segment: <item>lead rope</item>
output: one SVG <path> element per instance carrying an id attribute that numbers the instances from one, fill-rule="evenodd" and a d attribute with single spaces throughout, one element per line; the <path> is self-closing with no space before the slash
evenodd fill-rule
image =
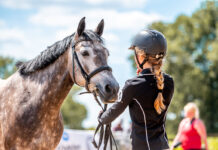
<path id="1" fill-rule="evenodd" d="M 93 144 L 95 148 L 99 150 L 101 146 L 103 141 L 104 141 L 104 145 L 103 150 L 106 150 L 108 142 L 109 139 L 110 150 L 112 150 L 113 142 L 116 148 L 116 150 L 118 150 L 117 144 L 114 137 L 112 132 L 111 129 L 111 124 L 107 124 L 105 125 L 100 122 L 99 123 L 96 128 L 93 138 L 92 143 Z M 104 112 L 107 110 L 107 104 L 104 104 L 104 108 L 98 99 L 96 93 L 97 92 L 83 92 L 81 93 L 80 94 L 80 95 L 85 94 L 93 94 L 95 100 L 100 107 L 101 107 L 103 113 Z M 97 133 L 98 133 L 98 131 L 100 132 L 99 139 L 98 143 L 97 143 L 95 138 Z M 101 117 L 101 116 L 102 115 L 98 116 Z"/>

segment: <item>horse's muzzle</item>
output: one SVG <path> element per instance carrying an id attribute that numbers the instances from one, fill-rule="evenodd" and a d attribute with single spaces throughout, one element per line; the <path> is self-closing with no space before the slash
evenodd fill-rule
<path id="1" fill-rule="evenodd" d="M 118 96 L 119 88 L 119 84 L 116 82 L 107 82 L 104 84 L 100 84 L 96 85 L 96 90 L 98 91 L 96 91 L 102 102 L 106 104 L 107 103 L 112 103 L 116 101 Z"/>

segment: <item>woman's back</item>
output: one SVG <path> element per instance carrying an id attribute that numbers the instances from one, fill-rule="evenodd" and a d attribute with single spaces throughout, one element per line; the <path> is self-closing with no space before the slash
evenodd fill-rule
<path id="1" fill-rule="evenodd" d="M 149 145 L 151 150 L 160 150 L 160 148 L 165 149 L 169 148 L 168 146 L 168 142 L 165 131 L 165 125 L 166 113 L 169 105 L 171 101 L 174 89 L 174 85 L 173 80 L 168 74 L 164 74 L 164 87 L 163 92 L 164 102 L 166 109 L 160 114 L 157 113 L 154 107 L 154 102 L 157 96 L 158 92 L 154 75 L 152 75 L 150 69 L 144 69 L 138 77 L 128 80 L 129 84 L 133 84 L 135 89 L 134 90 L 135 93 L 132 99 L 133 99 L 129 105 L 130 115 L 133 122 L 132 133 L 132 138 L 137 140 L 133 140 L 133 147 L 138 150 L 143 149 L 148 149 L 147 145 Z M 147 130 L 144 129 L 147 128 Z"/>

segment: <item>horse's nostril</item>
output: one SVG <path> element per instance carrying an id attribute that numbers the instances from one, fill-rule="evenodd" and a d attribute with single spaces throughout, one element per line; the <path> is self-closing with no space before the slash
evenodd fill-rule
<path id="1" fill-rule="evenodd" d="M 108 83 L 105 87 L 105 91 L 108 93 L 111 93 L 112 92 L 112 88 Z"/>

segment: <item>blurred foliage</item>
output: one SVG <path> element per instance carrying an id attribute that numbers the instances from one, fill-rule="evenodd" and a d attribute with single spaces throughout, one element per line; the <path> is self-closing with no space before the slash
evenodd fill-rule
<path id="1" fill-rule="evenodd" d="M 218 6 L 216 1 L 207 1 L 202 3 L 201 8 L 195 11 L 191 16 L 181 15 L 172 23 L 158 22 L 152 23 L 149 28 L 158 30 L 164 34 L 168 42 L 168 51 L 164 67 L 165 72 L 173 76 L 175 83 L 175 92 L 168 114 L 173 113 L 175 117 L 171 119 L 169 114 L 166 126 L 168 133 L 176 133 L 177 131 L 178 125 L 182 118 L 181 113 L 185 104 L 192 101 L 196 102 L 200 109 L 201 117 L 207 127 L 207 131 L 210 133 L 218 132 L 218 69 Z M 134 64 L 133 56 L 129 57 Z"/>
<path id="2" fill-rule="evenodd" d="M 96 127 L 93 126 L 91 127 L 86 128 L 86 130 L 96 130 Z"/>
<path id="3" fill-rule="evenodd" d="M 0 78 L 4 79 L 8 77 L 16 71 L 15 62 L 15 60 L 13 58 L 0 56 Z"/>
<path id="4" fill-rule="evenodd" d="M 81 104 L 75 101 L 75 95 L 81 88 L 77 86 L 74 86 L 71 90 L 67 97 L 65 99 L 62 105 L 61 110 L 64 123 L 64 124 L 66 128 L 77 129 L 83 129 L 82 125 L 82 121 L 87 117 L 87 111 L 84 105 Z"/>
<path id="5" fill-rule="evenodd" d="M 82 121 L 87 117 L 87 111 L 84 105 L 80 104 L 74 100 L 75 98 L 75 94 L 81 89 L 77 86 L 74 86 L 71 90 L 70 92 L 63 103 L 61 109 L 62 115 L 64 122 L 65 127 L 69 128 L 78 129 L 83 129 L 82 125 Z M 15 59 L 8 57 L 4 57 L 0 56 L 0 78 L 5 79 L 15 72 L 16 70 L 15 63 L 16 63 Z"/>

